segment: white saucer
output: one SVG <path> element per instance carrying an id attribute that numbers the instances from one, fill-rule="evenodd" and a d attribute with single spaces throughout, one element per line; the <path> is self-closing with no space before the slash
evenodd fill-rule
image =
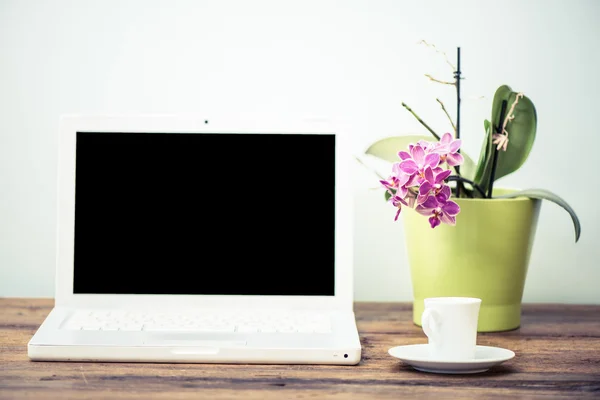
<path id="1" fill-rule="evenodd" d="M 419 344 L 415 345 L 407 345 L 390 348 L 388 352 L 391 356 L 396 357 L 417 370 L 427 372 L 445 374 L 467 374 L 485 372 L 490 368 L 513 358 L 515 354 L 513 351 L 497 347 L 483 346 L 476 346 L 475 359 L 471 360 L 452 361 L 432 360 L 429 356 L 427 344 Z"/>

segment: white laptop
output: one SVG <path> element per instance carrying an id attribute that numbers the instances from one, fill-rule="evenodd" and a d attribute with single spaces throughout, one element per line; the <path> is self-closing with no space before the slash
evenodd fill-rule
<path id="1" fill-rule="evenodd" d="M 345 135 L 324 121 L 269 121 L 170 115 L 146 115 L 138 116 L 66 116 L 61 119 L 59 143 L 57 261 L 55 306 L 27 345 L 30 360 L 75 361 L 298 364 L 359 364 L 362 350 L 353 312 L 352 203 L 349 174 L 350 146 Z"/>

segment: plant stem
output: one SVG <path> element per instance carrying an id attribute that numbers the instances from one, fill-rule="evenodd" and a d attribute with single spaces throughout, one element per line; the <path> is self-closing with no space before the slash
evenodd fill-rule
<path id="1" fill-rule="evenodd" d="M 460 64 L 460 46 L 457 49 L 457 69 L 454 74 L 456 84 L 457 106 L 456 130 L 456 139 L 460 139 L 460 108 L 461 104 L 460 91 L 460 81 L 461 77 Z"/>
<path id="2" fill-rule="evenodd" d="M 402 105 L 404 107 L 424 126 L 438 141 L 440 140 L 440 136 L 431 129 L 415 112 L 407 105 L 403 102 Z"/>
<path id="3" fill-rule="evenodd" d="M 483 198 L 487 198 L 485 193 L 481 187 L 472 181 L 458 175 L 452 175 L 447 178 L 448 181 L 452 181 L 468 183 L 469 184 L 480 193 Z"/>
<path id="4" fill-rule="evenodd" d="M 443 111 L 446 115 L 450 122 L 456 136 L 456 126 L 454 123 L 447 110 L 445 107 L 444 103 L 438 98 L 436 98 L 436 101 L 440 104 Z"/>
<path id="5" fill-rule="evenodd" d="M 432 81 L 434 82 L 443 84 L 455 86 L 455 82 L 451 82 L 445 81 L 440 80 L 433 77 L 429 74 L 425 74 L 425 78 L 426 77 Z"/>
<path id="6" fill-rule="evenodd" d="M 374 169 L 371 168 L 374 174 L 381 180 L 385 180 L 386 178 L 379 173 Z M 355 158 L 359 163 L 368 168 L 370 168 L 362 159 L 356 156 L 355 157 Z"/>
<path id="7" fill-rule="evenodd" d="M 492 167 L 489 184 L 487 197 L 492 199 L 493 187 L 497 167 L 498 155 L 499 151 L 497 146 L 493 146 L 493 150 L 494 152 L 493 156 Z M 504 122 L 507 105 L 507 101 L 503 99 L 502 103 L 498 126 L 492 126 L 491 129 L 497 133 L 502 133 L 503 130 L 505 126 L 501 124 L 503 120 Z"/>
<path id="8" fill-rule="evenodd" d="M 428 43 L 426 40 L 422 40 L 417 43 L 419 44 L 424 44 L 425 46 L 433 48 L 436 53 L 441 54 L 444 58 L 446 62 L 452 69 L 453 70 L 455 69 L 454 65 L 451 63 L 446 54 L 446 53 L 441 51 L 433 44 Z"/>
<path id="9" fill-rule="evenodd" d="M 460 61 L 460 46 L 457 49 L 457 68 L 454 74 L 455 81 L 456 85 L 457 105 L 457 113 L 455 131 L 455 138 L 460 140 L 460 108 L 461 104 L 460 91 L 460 82 L 461 78 Z M 461 182 L 459 181 L 456 188 L 457 197 L 460 197 Z M 460 175 L 460 171 L 459 166 L 455 166 L 455 168 L 457 175 Z M 459 154 L 461 149 L 458 149 Z"/>

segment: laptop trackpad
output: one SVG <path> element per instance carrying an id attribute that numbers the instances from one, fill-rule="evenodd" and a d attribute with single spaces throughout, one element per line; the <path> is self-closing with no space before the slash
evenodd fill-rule
<path id="1" fill-rule="evenodd" d="M 221 338 L 204 335 L 181 333 L 183 334 L 153 334 L 148 342 L 152 342 L 152 344 L 162 346 L 209 347 L 214 347 L 218 348 L 223 347 L 242 347 L 247 345 L 246 340 L 229 340 Z"/>
<path id="2" fill-rule="evenodd" d="M 233 347 L 243 347 L 247 345 L 246 341 L 208 340 L 166 340 L 159 343 L 159 345 L 168 346 L 196 347 L 226 348 Z"/>

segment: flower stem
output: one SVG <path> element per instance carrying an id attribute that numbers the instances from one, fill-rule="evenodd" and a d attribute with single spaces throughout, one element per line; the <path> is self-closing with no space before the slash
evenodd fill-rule
<path id="1" fill-rule="evenodd" d="M 428 74 L 425 74 L 425 78 L 426 77 L 432 81 L 438 83 L 449 85 L 455 86 L 455 82 L 451 82 L 439 80 L 435 78 Z"/>
<path id="2" fill-rule="evenodd" d="M 428 47 L 433 48 L 436 53 L 441 54 L 444 58 L 446 62 L 450 67 L 453 70 L 455 70 L 455 66 L 451 63 L 447 56 L 445 52 L 441 51 L 433 44 L 429 43 L 425 40 L 420 40 L 417 44 L 422 44 Z"/>
<path id="3" fill-rule="evenodd" d="M 456 136 L 457 129 L 454 123 L 454 122 L 450 116 L 443 102 L 438 98 L 436 98 L 436 101 L 440 104 L 443 111 L 447 117 L 454 131 L 454 132 Z"/>
<path id="4" fill-rule="evenodd" d="M 457 49 L 457 68 L 454 73 L 454 76 L 456 85 L 456 103 L 457 111 L 455 131 L 455 139 L 460 139 L 460 109 L 461 105 L 460 88 L 461 73 L 460 46 Z M 456 189 L 457 197 L 460 197 L 462 182 L 458 181 Z M 460 169 L 458 165 L 455 168 L 457 175 L 460 175 Z M 458 151 L 460 154 L 460 149 Z"/>
<path id="5" fill-rule="evenodd" d="M 487 198 L 485 193 L 479 185 L 470 180 L 465 178 L 458 175 L 452 175 L 447 178 L 448 181 L 453 181 L 467 183 L 470 185 L 480 193 L 483 198 Z"/>
<path id="6" fill-rule="evenodd" d="M 407 105 L 403 102 L 402 105 L 404 107 L 424 126 L 438 141 L 440 140 L 440 136 L 431 129 L 415 112 Z"/>

